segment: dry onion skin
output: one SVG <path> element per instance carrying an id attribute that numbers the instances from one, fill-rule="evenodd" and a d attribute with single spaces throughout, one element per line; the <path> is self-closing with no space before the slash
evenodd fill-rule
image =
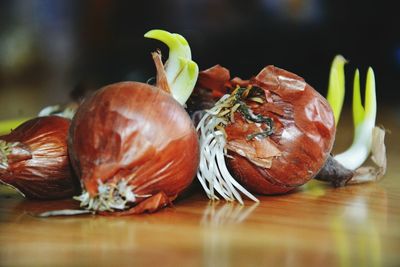
<path id="1" fill-rule="evenodd" d="M 14 188 L 26 197 L 34 199 L 58 199 L 72 197 L 80 192 L 79 183 L 78 179 L 74 176 L 68 160 L 67 139 L 69 125 L 71 120 L 56 116 L 45 116 L 31 119 L 23 123 L 10 133 L 0 137 L 0 182 L 1 182 Z"/>
<path id="2" fill-rule="evenodd" d="M 321 169 L 329 155 L 333 145 L 336 129 L 332 109 L 326 100 L 300 77 L 282 69 L 272 66 L 267 66 L 256 76 L 249 80 L 243 80 L 236 78 L 232 80 L 226 79 L 226 71 L 220 66 L 216 66 L 207 71 L 208 76 L 200 74 L 198 90 L 206 90 L 216 95 L 223 92 L 228 88 L 229 93 L 224 95 L 212 108 L 208 109 L 197 126 L 200 136 L 201 154 L 199 170 L 197 176 L 210 199 L 216 199 L 223 198 L 230 201 L 237 200 L 242 203 L 241 193 L 256 201 L 256 197 L 251 193 L 266 194 L 278 194 L 288 192 L 312 179 Z M 204 82 L 203 77 L 207 78 Z"/>

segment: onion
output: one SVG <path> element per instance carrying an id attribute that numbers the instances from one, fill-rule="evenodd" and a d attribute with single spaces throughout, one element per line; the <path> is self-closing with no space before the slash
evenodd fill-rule
<path id="1" fill-rule="evenodd" d="M 210 75 L 207 82 L 202 81 L 204 76 L 200 74 L 198 90 L 206 90 L 215 95 L 229 88 L 231 93 L 225 95 L 209 110 L 199 123 L 197 127 L 200 133 L 201 156 L 198 177 L 208 195 L 212 199 L 218 199 L 216 192 L 225 199 L 242 201 L 239 191 L 252 199 L 257 199 L 249 192 L 263 194 L 276 194 L 288 192 L 305 183 L 315 176 L 323 166 L 332 148 L 335 134 L 335 125 L 332 111 L 327 101 L 300 77 L 287 71 L 271 66 L 267 66 L 255 77 L 247 81 L 236 78 L 230 81 L 221 82 L 221 76 L 227 74 L 217 65 L 208 73 L 215 73 L 214 83 L 210 82 Z"/>
<path id="2" fill-rule="evenodd" d="M 15 188 L 26 197 L 38 199 L 55 199 L 71 197 L 79 192 L 79 183 L 77 179 L 73 174 L 69 164 L 67 146 L 67 137 L 70 120 L 56 116 L 47 116 L 32 119 L 25 122 L 10 133 L 0 137 L 0 181 Z"/>
<path id="3" fill-rule="evenodd" d="M 74 118 L 70 131 L 69 146 L 72 163 L 82 182 L 83 194 L 77 198 L 86 209 L 97 211 L 105 211 L 124 210 L 133 207 L 129 212 L 134 213 L 146 211 L 153 211 L 167 204 L 174 199 L 186 188 L 190 185 L 196 172 L 199 158 L 197 135 L 189 117 L 181 105 L 168 94 L 157 88 L 146 84 L 134 82 L 121 82 L 104 87 L 83 103 L 79 108 Z M 143 201 L 147 203 L 140 206 L 134 206 Z"/>
<path id="4" fill-rule="evenodd" d="M 118 215 L 148 212 L 153 212 L 169 204 L 191 184 L 197 170 L 199 159 L 199 148 L 196 130 L 183 106 L 193 89 L 198 76 L 198 65 L 191 60 L 191 52 L 187 41 L 180 34 L 174 34 L 161 30 L 153 30 L 146 33 L 145 37 L 161 40 L 170 47 L 170 55 L 164 67 L 160 52 L 152 53 L 157 71 L 157 87 L 137 82 L 120 82 L 103 87 L 81 104 L 75 115 L 70 129 L 68 146 L 72 165 L 80 178 L 83 192 L 76 198 L 85 210 L 72 210 L 52 211 L 41 214 L 39 216 L 72 215 L 90 212 L 107 213 L 118 211 Z"/>

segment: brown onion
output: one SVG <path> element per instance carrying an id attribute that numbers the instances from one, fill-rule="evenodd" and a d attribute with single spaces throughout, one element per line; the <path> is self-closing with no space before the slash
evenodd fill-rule
<path id="1" fill-rule="evenodd" d="M 205 90 L 215 95 L 229 89 L 232 95 L 227 95 L 214 106 L 201 121 L 198 127 L 202 136 L 201 146 L 211 146 L 218 149 L 217 142 L 222 143 L 227 151 L 226 163 L 233 177 L 223 168 L 224 162 L 212 154 L 201 151 L 202 157 L 200 164 L 200 171 L 198 175 L 209 196 L 213 199 L 212 187 L 227 199 L 237 199 L 241 201 L 233 187 L 252 197 L 245 189 L 236 184 L 234 177 L 237 181 L 252 193 L 269 194 L 285 193 L 305 183 L 315 176 L 323 166 L 331 151 L 335 135 L 335 125 L 332 111 L 327 101 L 300 77 L 287 71 L 271 66 L 266 66 L 256 77 L 245 81 L 237 78 L 221 82 L 221 76 L 225 77 L 227 70 L 223 71 L 222 67 L 217 66 L 206 72 L 215 74 L 213 83 L 211 75 L 206 75 L 207 80 L 203 81 L 204 73 L 200 74 L 198 90 Z M 209 167 L 212 161 L 216 161 L 219 171 L 213 170 Z M 211 182 L 210 173 L 214 173 L 215 179 Z M 219 175 L 226 178 L 224 182 L 220 182 Z M 206 138 L 217 133 L 216 137 Z M 229 186 L 224 186 L 225 181 Z"/>
<path id="2" fill-rule="evenodd" d="M 199 158 L 199 152 L 197 135 L 189 117 L 181 105 L 177 102 L 167 93 L 156 87 L 146 84 L 135 82 L 121 82 L 103 87 L 80 106 L 72 122 L 69 138 L 69 149 L 72 163 L 81 180 L 84 193 L 77 198 L 86 209 L 96 211 L 120 211 L 130 209 L 123 214 L 154 211 L 164 206 L 174 199 L 186 188 L 191 184 L 197 169 Z"/>
<path id="3" fill-rule="evenodd" d="M 0 181 L 15 188 L 27 197 L 38 199 L 55 199 L 71 197 L 79 192 L 79 182 L 73 175 L 69 164 L 67 146 L 67 137 L 70 120 L 56 116 L 48 116 L 46 117 L 39 117 L 25 122 L 10 133 L 0 137 Z"/>

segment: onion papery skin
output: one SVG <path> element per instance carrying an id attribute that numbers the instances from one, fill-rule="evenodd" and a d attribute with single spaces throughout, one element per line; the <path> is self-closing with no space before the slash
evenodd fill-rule
<path id="1" fill-rule="evenodd" d="M 137 196 L 136 201 L 133 205 L 159 193 L 166 195 L 171 202 L 180 193 L 190 185 L 195 175 L 199 160 L 199 149 L 196 131 L 189 117 L 183 107 L 168 94 L 156 87 L 147 84 L 135 82 L 120 82 L 102 88 L 81 104 L 74 118 L 70 129 L 69 142 L 70 155 L 73 166 L 80 178 L 83 188 L 89 193 L 90 197 L 95 197 L 98 193 L 99 180 L 104 184 L 115 184 L 122 180 L 127 181 L 133 192 Z"/>
<path id="2" fill-rule="evenodd" d="M 253 123 L 247 122 L 239 112 L 235 113 L 235 121 L 224 127 L 226 134 L 228 154 L 226 158 L 228 167 L 234 178 L 250 192 L 260 194 L 280 194 L 288 192 L 307 182 L 315 176 L 323 166 L 331 151 L 334 142 L 336 129 L 332 110 L 326 99 L 300 77 L 292 73 L 274 66 L 267 66 L 256 76 L 247 81 L 236 78 L 231 80 L 224 78 L 230 72 L 218 65 L 200 73 L 198 84 L 194 91 L 194 96 L 215 96 L 225 94 L 227 87 L 231 93 L 237 86 L 244 88 L 249 86 L 261 88 L 269 100 L 262 104 L 256 104 L 246 101 L 247 106 L 251 107 L 253 112 L 272 119 L 274 127 L 273 135 L 263 138 L 257 138 L 247 141 L 249 134 L 262 130 Z M 265 167 L 254 164 L 254 158 L 242 155 L 246 153 L 246 147 L 250 148 L 258 154 L 262 155 L 269 154 L 263 149 L 271 144 L 280 151 L 280 155 L 271 157 L 271 166 Z M 190 99 L 188 103 L 194 103 L 193 108 L 204 105 L 209 105 L 210 99 L 201 98 Z M 243 145 L 241 155 L 230 149 L 230 144 L 239 142 Z"/>
<path id="3" fill-rule="evenodd" d="M 13 187 L 29 198 L 38 199 L 58 199 L 72 197 L 80 192 L 79 183 L 77 177 L 73 175 L 72 169 L 69 163 L 67 145 L 68 130 L 70 125 L 70 120 L 56 116 L 48 116 L 31 119 L 25 122 L 8 134 L 0 137 L 0 140 L 7 143 L 12 147 L 10 152 L 7 156 L 7 163 L 0 168 L 0 181 Z"/>

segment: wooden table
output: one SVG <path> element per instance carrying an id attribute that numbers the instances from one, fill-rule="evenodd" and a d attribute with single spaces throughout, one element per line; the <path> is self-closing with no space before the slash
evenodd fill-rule
<path id="1" fill-rule="evenodd" d="M 221 202 L 208 202 L 204 194 L 198 193 L 186 197 L 175 203 L 175 207 L 169 207 L 157 213 L 126 217 L 79 216 L 75 217 L 36 218 L 29 214 L 70 205 L 71 201 L 42 202 L 25 200 L 2 186 L 0 190 L 0 266 L 225 266 L 400 266 L 400 166 L 399 113 L 392 109 L 383 111 L 380 121 L 393 132 L 387 136 L 388 152 L 388 172 L 383 182 L 337 188 L 315 181 L 309 183 L 290 194 L 279 196 L 264 196 L 258 205 L 248 201 L 243 205 Z M 339 150 L 350 141 L 351 135 L 343 135 L 337 142 Z M 338 133 L 345 133 L 352 130 L 348 123 Z"/>

